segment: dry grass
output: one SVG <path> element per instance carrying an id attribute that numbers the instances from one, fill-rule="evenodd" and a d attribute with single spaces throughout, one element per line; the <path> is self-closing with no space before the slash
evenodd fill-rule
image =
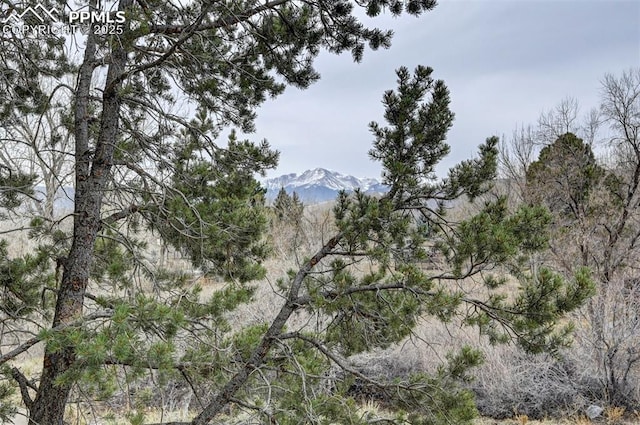
<path id="1" fill-rule="evenodd" d="M 604 412 L 604 416 L 606 417 L 607 423 L 612 424 L 618 424 L 622 423 L 626 408 L 620 407 L 615 406 L 613 407 L 607 407 Z"/>
<path id="2" fill-rule="evenodd" d="M 592 425 L 603 424 L 602 420 L 596 420 L 592 421 L 585 416 L 579 416 L 574 418 L 558 419 L 527 420 L 526 425 Z M 473 425 L 524 425 L 519 418 L 501 420 L 496 420 L 489 418 L 477 418 Z M 638 425 L 637 419 L 633 418 L 628 418 L 626 419 L 621 419 L 621 421 L 616 423 L 620 425 Z"/>
<path id="3" fill-rule="evenodd" d="M 485 398 L 479 397 L 479 402 L 491 407 L 490 412 L 498 412 L 504 420 L 481 418 L 476 421 L 476 425 L 586 425 L 594 423 L 627 424 L 640 423 L 640 414 L 634 417 L 622 408 L 610 407 L 599 420 L 593 422 L 581 414 L 587 401 L 580 399 L 568 377 L 555 370 L 550 359 L 543 356 L 525 357 L 512 346 L 491 347 L 473 328 L 465 328 L 454 322 L 446 324 L 425 317 L 419 324 L 411 338 L 387 350 L 362 356 L 361 360 L 373 364 L 380 358 L 392 359 L 398 370 L 421 370 L 432 371 L 445 360 L 445 355 L 466 345 L 478 346 L 485 352 L 486 362 L 477 372 L 476 388 L 482 387 Z M 285 226 L 273 229 L 274 256 L 266 262 L 267 276 L 264 280 L 253 283 L 257 286 L 256 301 L 239 307 L 230 317 L 230 322 L 239 327 L 271 320 L 280 308 L 283 300 L 276 287 L 276 280 L 286 275 L 287 270 L 298 268 L 305 258 L 319 248 L 334 232 L 331 217 L 331 203 L 308 208 L 301 229 L 292 229 Z M 187 263 L 170 250 L 163 250 L 152 235 L 146 235 L 149 258 L 162 265 L 183 270 L 189 269 Z M 547 412 L 539 411 L 538 415 L 530 414 L 531 403 L 549 407 L 549 400 L 556 401 L 565 396 L 568 404 L 562 413 L 567 419 L 534 420 L 534 417 L 543 417 Z M 144 412 L 146 422 L 183 420 L 191 414 L 184 411 L 170 412 L 150 409 Z M 34 245 L 26 236 L 26 231 L 6 237 L 11 241 L 12 255 L 25 254 Z M 95 423 L 95 412 L 90 414 L 71 407 L 69 418 L 77 424 Z M 204 297 L 224 287 L 223 283 L 215 280 L 194 278 L 194 283 L 202 285 Z M 309 325 L 313 319 L 303 312 L 292 318 L 288 326 L 292 329 Z M 24 358 L 28 377 L 36 377 L 40 371 L 40 358 L 30 359 Z M 131 423 L 124 415 L 107 415 L 100 423 L 117 425 Z M 479 283 L 470 280 L 460 283 L 462 289 L 476 292 L 479 297 L 483 288 Z M 376 414 L 380 409 L 374 402 L 361 405 L 362 414 Z M 217 422 L 222 424 L 241 423 L 240 419 Z M 6 224 L 0 223 L 0 231 L 7 228 Z M 367 264 L 361 264 L 364 271 Z M 472 208 L 465 204 L 464 209 Z"/>

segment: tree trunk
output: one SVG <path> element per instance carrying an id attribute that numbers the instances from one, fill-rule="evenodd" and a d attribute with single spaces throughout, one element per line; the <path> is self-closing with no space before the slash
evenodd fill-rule
<path id="1" fill-rule="evenodd" d="M 290 290 L 285 303 L 258 345 L 254 350 L 245 365 L 237 372 L 192 421 L 191 425 L 205 425 L 211 422 L 231 401 L 237 392 L 248 380 L 251 373 L 263 365 L 265 358 L 280 335 L 291 315 L 302 306 L 298 302 L 299 292 L 305 278 L 314 267 L 334 249 L 344 236 L 340 233 L 333 237 L 305 264 L 300 268 L 292 282 Z"/>
<path id="2" fill-rule="evenodd" d="M 69 254 L 64 264 L 64 271 L 58 294 L 52 327 L 73 322 L 82 317 L 84 298 L 94 257 L 94 245 L 101 226 L 101 209 L 105 188 L 109 178 L 119 123 L 121 79 L 127 59 L 126 51 L 122 47 L 114 49 L 108 71 L 102 102 L 101 125 L 94 152 L 90 151 L 88 125 L 89 117 L 89 98 L 94 65 L 96 42 L 94 35 L 89 33 L 84 59 L 79 71 L 75 102 L 75 162 L 76 182 L 73 241 Z M 73 384 L 70 380 L 60 379 L 73 365 L 76 359 L 75 347 L 67 346 L 55 353 L 49 343 L 45 349 L 42 375 L 37 393 L 30 410 L 29 423 L 35 425 L 63 425 L 65 407 Z M 123 10 L 129 6 L 131 0 L 121 0 L 118 10 Z"/>

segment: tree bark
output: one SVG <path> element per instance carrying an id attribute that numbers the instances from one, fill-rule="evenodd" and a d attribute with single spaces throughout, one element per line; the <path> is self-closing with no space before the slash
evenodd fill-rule
<path id="1" fill-rule="evenodd" d="M 289 317 L 302 305 L 298 303 L 300 289 L 305 278 L 313 268 L 337 246 L 343 236 L 339 233 L 328 241 L 311 259 L 300 268 L 292 282 L 290 290 L 285 303 L 258 345 L 252 353 L 249 359 L 216 395 L 213 399 L 192 421 L 191 425 L 205 425 L 211 422 L 233 398 L 236 393 L 248 380 L 252 372 L 262 366 L 265 358 L 280 335 Z"/>
<path id="2" fill-rule="evenodd" d="M 89 98 L 93 73 L 96 44 L 95 36 L 89 33 L 83 63 L 80 68 L 76 90 L 75 107 L 75 162 L 76 182 L 73 242 L 65 264 L 57 299 L 52 327 L 73 323 L 82 315 L 85 294 L 94 257 L 94 245 L 101 226 L 101 209 L 105 188 L 111 171 L 119 124 L 121 79 L 128 56 L 121 43 L 113 52 L 111 64 L 108 69 L 105 90 L 103 91 L 101 125 L 93 154 L 89 148 Z M 72 381 L 62 379 L 64 374 L 71 369 L 76 359 L 75 346 L 65 346 L 62 350 L 54 351 L 49 343 L 45 349 L 42 373 L 38 390 L 30 411 L 29 423 L 35 425 L 63 425 L 64 412 L 72 386 Z M 121 0 L 118 10 L 124 10 L 131 4 L 131 0 Z"/>

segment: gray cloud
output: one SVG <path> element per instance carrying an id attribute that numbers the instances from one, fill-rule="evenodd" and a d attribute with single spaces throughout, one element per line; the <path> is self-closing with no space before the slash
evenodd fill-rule
<path id="1" fill-rule="evenodd" d="M 600 81 L 606 72 L 617 74 L 628 68 L 640 65 L 640 1 L 499 1 L 451 1 L 441 1 L 434 11 L 419 18 L 405 17 L 395 19 L 388 17 L 371 21 L 377 26 L 394 29 L 395 35 L 392 49 L 367 53 L 362 63 L 354 64 L 349 55 L 335 57 L 324 53 L 318 58 L 317 69 L 322 75 L 321 81 L 305 91 L 290 88 L 284 95 L 267 103 L 259 112 L 256 137 L 266 139 L 281 152 L 280 167 L 272 175 L 303 171 L 310 168 L 323 167 L 358 176 L 378 176 L 381 168 L 366 156 L 373 140 L 366 127 L 371 120 L 382 121 L 382 92 L 395 86 L 395 69 L 402 65 L 412 68 L 419 64 L 433 66 L 435 78 L 444 79 L 450 89 L 456 120 L 449 136 L 453 154 L 445 161 L 443 169 L 473 154 L 478 144 L 491 135 L 509 135 L 516 125 L 534 122 L 542 110 L 552 108 L 566 96 L 577 97 L 584 110 L 597 106 Z"/>

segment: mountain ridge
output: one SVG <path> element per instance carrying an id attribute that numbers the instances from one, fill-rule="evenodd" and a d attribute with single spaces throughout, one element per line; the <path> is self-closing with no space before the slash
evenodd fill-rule
<path id="1" fill-rule="evenodd" d="M 295 191 L 304 203 L 316 203 L 323 202 L 335 199 L 341 189 L 351 193 L 358 188 L 369 194 L 381 194 L 387 192 L 389 188 L 374 178 L 359 178 L 323 168 L 316 168 L 311 170 L 307 170 L 300 174 L 294 173 L 287 174 L 264 180 L 263 185 L 267 190 L 267 200 L 274 200 L 281 188 L 284 188 L 287 193 L 291 195 Z"/>

